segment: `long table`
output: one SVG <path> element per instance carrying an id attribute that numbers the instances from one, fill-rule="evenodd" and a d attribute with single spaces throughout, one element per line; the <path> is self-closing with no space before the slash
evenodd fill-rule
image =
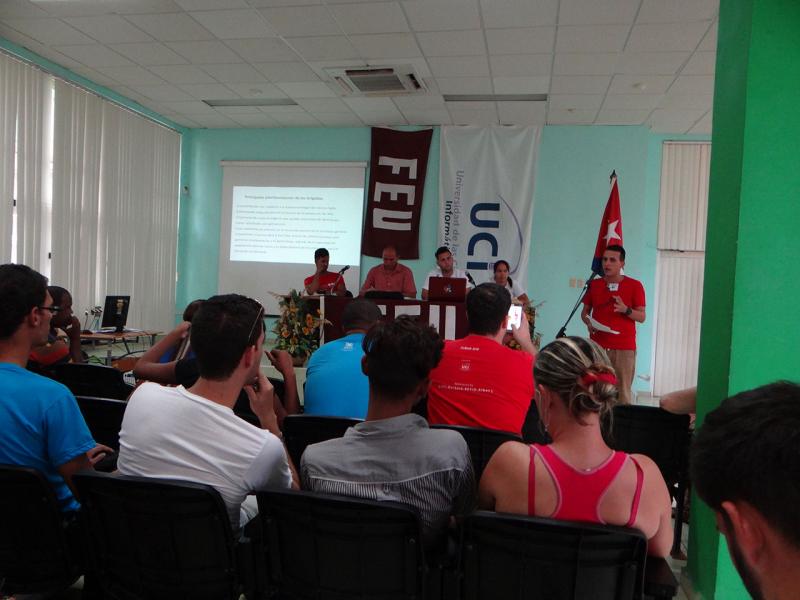
<path id="1" fill-rule="evenodd" d="M 449 340 L 465 337 L 468 332 L 468 325 L 465 306 L 464 302 L 423 301 L 414 299 L 393 300 L 377 299 L 371 299 L 379 308 L 386 319 L 391 320 L 402 315 L 411 315 L 429 324 L 437 330 L 442 338 Z M 318 303 L 323 317 L 329 321 L 331 325 L 325 325 L 321 343 L 334 340 L 344 336 L 344 332 L 341 326 L 341 319 L 344 309 L 352 299 L 340 296 L 315 296 L 308 299 Z"/>

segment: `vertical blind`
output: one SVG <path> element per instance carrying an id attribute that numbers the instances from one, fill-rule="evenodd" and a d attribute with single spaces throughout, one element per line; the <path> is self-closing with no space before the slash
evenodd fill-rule
<path id="1" fill-rule="evenodd" d="M 42 223 L 48 222 L 50 213 L 50 190 L 49 186 L 51 125 L 50 95 L 52 78 L 20 62 L 0 54 L 0 166 L 0 193 L 3 197 L 0 212 L 0 256 L 4 262 L 15 260 L 29 265 L 46 275 L 50 272 L 47 258 L 50 242 L 49 227 L 42 227 Z M 15 212 L 17 225 L 13 227 Z"/>
<path id="2" fill-rule="evenodd" d="M 0 193 L 4 194 L 0 219 L 0 255 L 4 263 L 14 258 L 49 276 L 52 283 L 71 290 L 76 314 L 101 303 L 106 294 L 130 294 L 131 300 L 128 322 L 130 327 L 168 329 L 174 324 L 179 182 L 180 138 L 179 134 L 79 88 L 0 53 Z M 17 189 L 16 228 L 11 200 Z M 16 234 L 16 253 L 11 247 Z"/>
<path id="3" fill-rule="evenodd" d="M 666 393 L 696 385 L 698 368 L 706 222 L 711 144 L 706 142 L 665 142 L 663 146 L 658 239 L 655 345 L 653 381 L 653 395 L 660 396 Z"/>

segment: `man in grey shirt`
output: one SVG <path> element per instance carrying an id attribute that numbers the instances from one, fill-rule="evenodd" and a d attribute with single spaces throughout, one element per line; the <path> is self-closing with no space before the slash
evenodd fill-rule
<path id="1" fill-rule="evenodd" d="M 393 322 L 375 324 L 364 337 L 362 367 L 369 380 L 369 402 L 366 420 L 347 431 L 344 437 L 309 446 L 303 455 L 301 465 L 303 488 L 315 491 L 374 500 L 394 501 L 413 506 L 419 511 L 426 545 L 432 545 L 440 540 L 451 516 L 468 513 L 475 506 L 475 482 L 469 451 L 463 437 L 455 431 L 430 429 L 423 418 L 410 412 L 414 406 L 428 391 L 430 370 L 440 361 L 443 343 L 432 328 L 407 317 L 400 317 Z"/>

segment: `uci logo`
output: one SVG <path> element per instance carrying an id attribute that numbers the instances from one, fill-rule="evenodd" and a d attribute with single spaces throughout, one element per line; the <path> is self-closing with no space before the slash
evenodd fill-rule
<path id="1" fill-rule="evenodd" d="M 509 261 L 512 273 L 516 271 L 521 257 L 523 241 L 521 226 L 510 205 L 498 194 L 498 202 L 483 202 L 477 203 L 470 209 L 470 222 L 473 227 L 485 230 L 476 232 L 469 240 L 467 248 L 467 260 L 466 269 L 471 270 L 487 270 L 493 265 L 494 261 L 480 259 L 484 257 L 498 258 L 499 248 L 498 236 L 503 240 L 503 254 Z M 501 207 L 503 211 L 504 231 L 500 232 L 501 218 Z"/>

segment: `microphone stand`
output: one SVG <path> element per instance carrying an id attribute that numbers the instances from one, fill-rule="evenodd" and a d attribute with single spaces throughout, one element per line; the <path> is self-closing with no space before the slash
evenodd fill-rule
<path id="1" fill-rule="evenodd" d="M 588 291 L 590 282 L 598 276 L 597 272 L 592 272 L 591 276 L 586 281 L 580 293 L 577 301 L 563 326 L 561 327 L 556 335 L 556 339 L 566 337 L 566 329 L 568 325 L 578 308 L 581 304 L 585 295 Z"/>
<path id="2" fill-rule="evenodd" d="M 337 287 L 338 289 L 338 285 L 343 279 L 343 275 L 345 271 L 349 268 L 349 266 L 342 269 L 338 272 L 338 276 L 331 290 L 331 295 L 337 295 L 336 292 Z"/>

